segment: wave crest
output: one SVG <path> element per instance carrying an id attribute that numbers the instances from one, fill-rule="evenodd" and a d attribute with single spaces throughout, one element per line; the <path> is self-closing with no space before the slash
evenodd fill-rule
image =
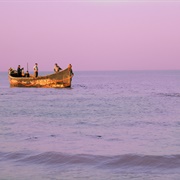
<path id="1" fill-rule="evenodd" d="M 82 154 L 76 154 L 74 155 L 56 152 L 47 152 L 38 154 L 26 153 L 6 153 L 0 152 L 0 157 L 1 161 L 4 160 L 4 161 L 9 160 L 17 162 L 30 163 L 36 164 L 53 165 L 92 165 L 101 168 L 121 168 L 132 167 L 130 168 L 139 167 L 158 168 L 169 169 L 180 168 L 180 155 L 171 155 L 167 156 L 167 155 L 163 156 L 147 155 L 125 154 L 127 155 L 105 156 L 94 155 Z"/>

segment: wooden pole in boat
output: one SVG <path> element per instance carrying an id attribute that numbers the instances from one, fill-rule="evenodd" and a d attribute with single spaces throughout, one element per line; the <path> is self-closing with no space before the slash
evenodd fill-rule
<path id="1" fill-rule="evenodd" d="M 28 62 L 27 64 L 27 72 L 28 70 Z"/>

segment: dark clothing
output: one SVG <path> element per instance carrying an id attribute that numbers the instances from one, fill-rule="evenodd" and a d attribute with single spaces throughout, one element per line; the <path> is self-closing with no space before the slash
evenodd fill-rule
<path id="1" fill-rule="evenodd" d="M 29 77 L 30 76 L 28 71 L 27 73 L 26 71 L 25 76 L 25 77 Z"/>
<path id="2" fill-rule="evenodd" d="M 70 69 L 70 75 L 73 76 L 74 76 L 74 74 L 72 69 Z"/>
<path id="3" fill-rule="evenodd" d="M 37 77 L 38 77 L 38 72 L 36 72 L 38 71 L 34 72 L 34 76 Z"/>
<path id="4" fill-rule="evenodd" d="M 18 77 L 22 77 L 22 72 L 23 68 L 19 68 L 18 66 L 17 71 L 17 73 Z"/>

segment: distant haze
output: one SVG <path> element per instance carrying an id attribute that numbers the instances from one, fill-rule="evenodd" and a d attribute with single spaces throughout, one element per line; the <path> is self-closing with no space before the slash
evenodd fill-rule
<path id="1" fill-rule="evenodd" d="M 75 70 L 168 70 L 180 69 L 180 2 L 172 1 L 167 2 L 163 1 L 104 1 L 53 1 L 10 1 L 0 1 L 0 71 L 6 71 L 10 67 L 17 68 L 18 64 L 26 68 L 28 62 L 29 69 L 31 71 L 36 61 L 39 65 L 39 70 L 46 71 L 53 70 L 54 63 L 58 63 L 62 68 L 66 68 L 70 62 Z"/>

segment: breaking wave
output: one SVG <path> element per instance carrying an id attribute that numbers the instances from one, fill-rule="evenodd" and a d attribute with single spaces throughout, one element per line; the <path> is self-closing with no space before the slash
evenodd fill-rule
<path id="1" fill-rule="evenodd" d="M 81 165 L 94 166 L 100 168 L 134 168 L 140 168 L 163 169 L 175 169 L 180 168 L 180 155 L 167 155 L 163 156 L 147 155 L 125 154 L 127 155 L 105 156 L 93 155 L 81 154 L 77 154 L 73 155 L 69 154 L 54 152 L 47 152 L 38 154 L 15 152 L 17 153 L 6 153 L 0 152 L 0 161 L 9 161 L 25 163 L 29 164 L 34 163 L 32 164 L 54 165 L 60 165 L 58 166 L 64 165 L 68 166 L 69 165 Z"/>

